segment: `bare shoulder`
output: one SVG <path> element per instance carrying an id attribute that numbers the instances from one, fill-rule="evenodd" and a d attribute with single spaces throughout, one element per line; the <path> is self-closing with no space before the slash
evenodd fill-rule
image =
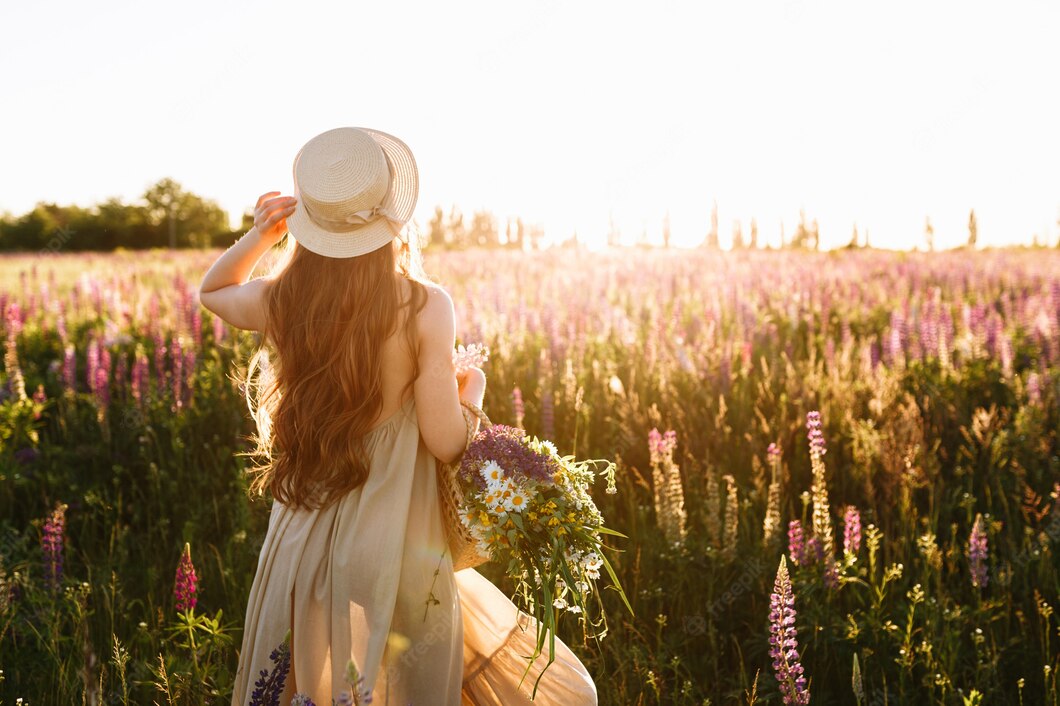
<path id="1" fill-rule="evenodd" d="M 455 334 L 455 316 L 452 298 L 444 288 L 434 283 L 425 283 L 427 294 L 426 302 L 418 315 L 418 327 L 422 337 L 437 338 L 453 338 Z"/>

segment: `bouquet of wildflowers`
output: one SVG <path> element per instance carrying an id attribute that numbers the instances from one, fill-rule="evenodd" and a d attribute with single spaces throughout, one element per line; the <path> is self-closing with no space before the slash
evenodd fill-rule
<path id="1" fill-rule="evenodd" d="M 628 609 L 633 612 L 613 570 L 603 552 L 602 535 L 626 536 L 603 526 L 603 519 L 588 491 L 596 476 L 594 466 L 602 460 L 577 460 L 572 456 L 561 456 L 551 442 L 527 435 L 522 429 L 494 424 L 479 432 L 464 453 L 457 476 L 463 497 L 461 520 L 477 542 L 479 551 L 491 560 L 508 566 L 506 572 L 518 585 L 516 599 L 537 622 L 537 643 L 523 678 L 542 651 L 547 635 L 549 640 L 549 660 L 546 669 L 554 660 L 554 639 L 558 616 L 563 611 L 580 614 L 583 627 L 597 639 L 606 635 L 606 621 L 596 582 L 603 567 Z M 615 493 L 615 463 L 606 461 L 607 493 Z M 540 674 L 534 687 L 535 697 Z"/>

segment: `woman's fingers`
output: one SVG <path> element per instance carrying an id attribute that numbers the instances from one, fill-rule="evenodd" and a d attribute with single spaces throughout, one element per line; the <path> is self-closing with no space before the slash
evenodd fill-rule
<path id="1" fill-rule="evenodd" d="M 259 209 L 263 209 L 267 211 L 277 207 L 282 207 L 292 205 L 296 200 L 291 197 L 277 197 L 268 200 L 258 206 Z"/>
<path id="2" fill-rule="evenodd" d="M 261 207 L 263 200 L 267 197 L 274 194 L 279 194 L 279 191 L 270 191 L 260 196 L 256 204 L 256 208 Z"/>

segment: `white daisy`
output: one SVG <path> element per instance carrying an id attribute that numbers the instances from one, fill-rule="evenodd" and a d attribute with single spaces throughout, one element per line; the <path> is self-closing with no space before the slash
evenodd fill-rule
<path id="1" fill-rule="evenodd" d="M 488 460 L 480 470 L 480 473 L 484 479 L 488 484 L 492 482 L 499 482 L 505 479 L 505 475 L 503 470 L 494 460 Z"/>

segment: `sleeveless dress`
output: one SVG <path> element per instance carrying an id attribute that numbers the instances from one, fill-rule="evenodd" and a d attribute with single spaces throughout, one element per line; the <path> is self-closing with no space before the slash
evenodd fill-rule
<path id="1" fill-rule="evenodd" d="M 293 509 L 274 500 L 247 607 L 243 637 L 231 704 L 241 706 L 249 704 L 262 671 L 274 669 L 270 656 L 291 628 L 290 668 L 279 703 L 287 706 L 296 691 L 308 695 L 317 706 L 328 706 L 350 687 L 345 681 L 347 662 L 353 661 L 372 695 L 371 705 L 430 706 L 597 706 L 597 691 L 591 676 L 567 645 L 557 638 L 555 659 L 540 682 L 536 699 L 530 700 L 534 682 L 547 663 L 548 643 L 519 688 L 518 684 L 535 646 L 534 620 L 474 568 L 455 572 L 446 546 L 434 458 L 421 439 L 412 397 L 365 437 L 365 446 L 371 460 L 367 481 L 324 510 Z"/>

